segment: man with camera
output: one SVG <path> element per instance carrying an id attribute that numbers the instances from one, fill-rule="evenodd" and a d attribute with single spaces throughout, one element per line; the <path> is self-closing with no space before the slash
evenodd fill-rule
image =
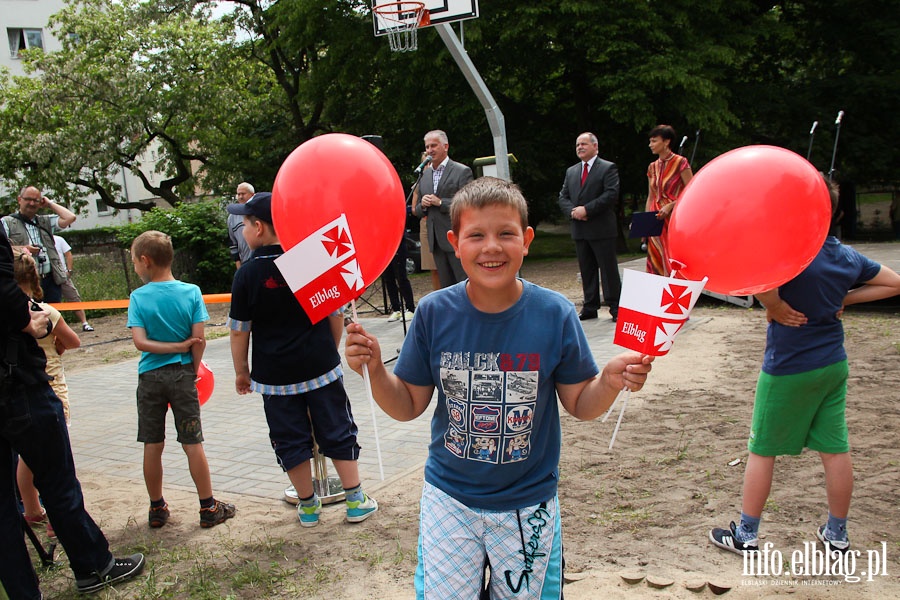
<path id="1" fill-rule="evenodd" d="M 76 216 L 72 211 L 42 195 L 41 191 L 33 186 L 27 186 L 22 189 L 17 198 L 19 211 L 1 219 L 9 241 L 12 245 L 25 247 L 34 257 L 38 267 L 45 302 L 52 303 L 61 302 L 62 297 L 61 285 L 68 279 L 66 266 L 56 248 L 53 235 L 56 231 L 66 228 L 76 220 Z M 40 208 L 49 208 L 54 215 L 37 215 Z"/>

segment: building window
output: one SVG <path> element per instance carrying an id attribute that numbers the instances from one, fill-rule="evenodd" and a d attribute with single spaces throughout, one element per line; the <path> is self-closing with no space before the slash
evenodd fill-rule
<path id="1" fill-rule="evenodd" d="M 114 209 L 106 204 L 102 199 L 98 198 L 95 201 L 96 208 L 98 216 L 110 215 L 114 213 Z"/>
<path id="2" fill-rule="evenodd" d="M 7 28 L 8 35 L 10 54 L 12 58 L 18 58 L 21 51 L 26 49 L 35 48 L 43 49 L 43 38 L 42 29 L 18 28 Z"/>

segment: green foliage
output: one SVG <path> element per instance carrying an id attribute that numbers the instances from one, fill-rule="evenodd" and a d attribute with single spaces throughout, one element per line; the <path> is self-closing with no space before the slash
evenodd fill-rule
<path id="1" fill-rule="evenodd" d="M 136 237 L 145 231 L 154 230 L 162 231 L 171 237 L 176 254 L 173 272 L 176 278 L 197 284 L 204 293 L 219 293 L 229 291 L 234 272 L 234 263 L 230 260 L 224 208 L 221 202 L 208 200 L 195 203 L 183 203 L 172 210 L 155 208 L 144 215 L 140 221 L 123 226 L 118 233 L 118 238 L 123 247 L 129 248 Z"/>
<path id="2" fill-rule="evenodd" d="M 54 32 L 65 42 L 62 52 L 28 51 L 24 61 L 33 78 L 0 77 L 0 176 L 13 184 L 37 180 L 73 207 L 92 191 L 113 207 L 148 206 L 122 197 L 120 182 L 124 171 L 140 178 L 149 194 L 175 205 L 202 189 L 230 194 L 238 181 L 250 181 L 260 190 L 271 188 L 279 165 L 295 147 L 314 136 L 333 131 L 384 136 L 386 153 L 410 185 L 425 131 L 439 127 L 449 133 L 452 157 L 464 163 L 495 153 L 484 110 L 434 29 L 420 30 L 418 53 L 391 53 L 384 38 L 374 38 L 368 0 L 230 0 L 235 12 L 213 21 L 207 0 L 74 0 L 54 20 Z M 900 15 L 891 0 L 825 0 L 765 2 L 744 0 L 597 3 L 591 0 L 495 0 L 480 3 L 481 16 L 464 24 L 466 50 L 505 116 L 509 150 L 520 160 L 513 174 L 528 198 L 533 225 L 558 218 L 557 198 L 565 168 L 574 162 L 574 138 L 585 130 L 599 135 L 601 156 L 619 164 L 623 197 L 645 197 L 647 165 L 655 158 L 647 150 L 646 132 L 656 123 L 668 123 L 691 138 L 685 153 L 696 153 L 694 171 L 725 150 L 752 143 L 776 144 L 805 154 L 811 121 L 820 121 L 811 162 L 827 171 L 835 132 L 829 125 L 839 109 L 847 112 L 836 165 L 842 180 L 896 182 L 894 133 L 900 84 Z"/>
<path id="3" fill-rule="evenodd" d="M 241 56 L 232 42 L 234 33 L 226 24 L 210 20 L 204 12 L 187 10 L 185 3 L 167 8 L 163 2 L 75 0 L 51 19 L 50 25 L 64 46 L 59 52 L 29 52 L 23 63 L 29 77 L 5 78 L 0 84 L 4 101 L 0 111 L 0 175 L 17 186 L 24 181 L 40 181 L 44 190 L 78 208 L 90 194 L 97 194 L 109 207 L 150 209 L 153 200 L 130 200 L 123 195 L 121 179 L 126 172 L 140 180 L 147 193 L 142 197 L 159 199 L 173 206 L 194 194 L 220 155 L 221 141 L 233 135 L 244 114 L 257 103 L 234 91 L 268 76 L 256 63 Z"/>

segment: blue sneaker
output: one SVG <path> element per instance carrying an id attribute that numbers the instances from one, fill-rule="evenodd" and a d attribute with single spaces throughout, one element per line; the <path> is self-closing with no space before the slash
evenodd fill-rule
<path id="1" fill-rule="evenodd" d="M 297 513 L 301 526 L 306 527 L 313 527 L 319 524 L 319 516 L 322 504 L 320 499 L 316 497 L 316 504 L 312 506 L 308 506 L 298 505 Z"/>
<path id="2" fill-rule="evenodd" d="M 374 499 L 365 494 L 364 501 L 347 501 L 347 521 L 353 523 L 362 522 L 378 510 L 378 504 Z"/>

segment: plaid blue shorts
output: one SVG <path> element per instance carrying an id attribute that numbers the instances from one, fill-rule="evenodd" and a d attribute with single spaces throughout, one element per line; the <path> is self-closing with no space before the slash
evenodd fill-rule
<path id="1" fill-rule="evenodd" d="M 416 600 L 470 600 L 478 598 L 483 585 L 486 561 L 491 566 L 490 596 L 493 600 L 516 599 L 541 600 L 562 599 L 563 566 L 561 526 L 557 497 L 533 506 L 511 511 L 493 511 L 469 508 L 426 481 L 422 492 L 418 549 L 418 564 L 415 577 Z"/>

